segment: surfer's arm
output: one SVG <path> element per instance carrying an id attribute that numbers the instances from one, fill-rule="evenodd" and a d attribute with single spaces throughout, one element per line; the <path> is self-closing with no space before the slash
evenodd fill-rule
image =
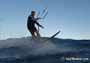
<path id="1" fill-rule="evenodd" d="M 42 25 L 40 25 L 36 20 L 35 22 L 39 27 L 44 28 Z"/>

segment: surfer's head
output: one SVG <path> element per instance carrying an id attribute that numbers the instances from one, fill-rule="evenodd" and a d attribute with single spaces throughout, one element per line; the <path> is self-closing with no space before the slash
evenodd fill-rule
<path id="1" fill-rule="evenodd" d="M 31 15 L 34 16 L 35 16 L 36 12 L 35 11 L 31 11 Z"/>

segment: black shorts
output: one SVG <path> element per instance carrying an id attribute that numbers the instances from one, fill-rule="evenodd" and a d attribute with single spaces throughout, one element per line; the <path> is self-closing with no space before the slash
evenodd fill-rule
<path id="1" fill-rule="evenodd" d="M 33 36 L 35 34 L 33 33 L 37 31 L 37 30 L 35 26 L 32 26 L 28 25 L 27 27 L 29 31 Z"/>

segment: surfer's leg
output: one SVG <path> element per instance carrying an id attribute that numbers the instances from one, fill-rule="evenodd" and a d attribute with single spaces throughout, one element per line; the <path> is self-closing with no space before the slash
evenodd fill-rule
<path id="1" fill-rule="evenodd" d="M 39 32 L 40 31 L 36 31 L 37 37 L 37 39 L 38 37 L 40 41 L 43 42 L 43 41 Z"/>
<path id="2" fill-rule="evenodd" d="M 39 31 L 36 31 L 37 36 L 41 42 L 44 42 L 44 40 L 42 39 L 40 34 Z"/>
<path id="3" fill-rule="evenodd" d="M 41 38 L 39 37 L 41 37 L 39 32 L 37 30 L 36 33 L 37 37 Z"/>
<path id="4" fill-rule="evenodd" d="M 32 42 L 32 47 L 36 48 L 37 46 L 35 43 L 36 36 L 34 32 L 32 35 L 31 44 Z"/>
<path id="5" fill-rule="evenodd" d="M 32 41 L 33 43 L 36 37 L 35 34 L 35 32 L 31 32 L 32 36 Z"/>

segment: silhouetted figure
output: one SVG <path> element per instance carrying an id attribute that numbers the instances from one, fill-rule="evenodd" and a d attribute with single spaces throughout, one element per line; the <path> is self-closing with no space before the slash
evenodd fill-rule
<path id="1" fill-rule="evenodd" d="M 36 21 L 40 19 L 41 18 L 35 18 L 36 12 L 35 11 L 31 11 L 31 15 L 28 16 L 27 25 L 27 27 L 32 36 L 32 40 L 36 39 L 34 38 L 38 36 L 39 38 L 40 36 L 39 31 L 36 29 L 35 24 L 40 27 L 43 28 L 45 28 Z"/>

